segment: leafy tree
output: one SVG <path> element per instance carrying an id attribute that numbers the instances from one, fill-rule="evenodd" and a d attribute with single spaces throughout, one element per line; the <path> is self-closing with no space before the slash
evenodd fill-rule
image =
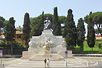
<path id="1" fill-rule="evenodd" d="M 61 23 L 65 23 L 66 21 L 66 17 L 64 16 L 60 16 L 58 17 L 59 19 L 60 24 Z"/>
<path id="2" fill-rule="evenodd" d="M 98 12 L 97 13 L 92 13 L 91 11 L 89 15 L 86 16 L 86 17 L 84 17 L 84 20 L 89 25 L 87 27 L 88 28 L 88 32 L 87 32 L 87 43 L 90 48 L 92 48 L 92 52 L 93 52 L 93 48 L 95 44 L 95 30 L 94 30 L 94 26 L 97 23 L 97 24 L 101 24 L 101 23 L 99 23 L 101 20 L 98 19 L 102 17 L 100 16 L 101 14 Z M 94 18 L 97 18 L 97 19 L 94 19 Z M 99 14 L 100 14 L 100 15 Z M 98 21 L 99 20 L 99 21 Z"/>
<path id="3" fill-rule="evenodd" d="M 77 39 L 77 43 L 80 47 L 81 52 L 83 52 L 83 44 L 85 37 L 85 29 L 84 22 L 82 18 L 81 17 L 78 21 L 77 28 L 77 34 L 78 38 Z"/>
<path id="4" fill-rule="evenodd" d="M 5 19 L 4 18 L 0 16 L 0 34 L 1 32 L 1 28 L 3 28 L 5 24 L 4 25 Z"/>
<path id="5" fill-rule="evenodd" d="M 31 29 L 30 26 L 30 20 L 28 12 L 27 14 L 26 12 L 24 18 L 23 31 L 23 40 L 25 40 L 26 49 L 28 49 L 28 45 L 30 34 Z"/>
<path id="6" fill-rule="evenodd" d="M 87 26 L 88 30 L 87 39 L 87 43 L 90 48 L 92 48 L 92 52 L 93 52 L 93 48 L 95 44 L 95 35 L 94 24 L 91 17 L 90 17 L 88 21 L 88 28 Z"/>
<path id="7" fill-rule="evenodd" d="M 5 46 L 5 42 L 2 40 L 0 40 L 0 47 L 4 47 Z"/>
<path id="8" fill-rule="evenodd" d="M 12 43 L 14 39 L 13 38 L 16 32 L 15 25 L 15 21 L 13 17 L 11 17 L 8 22 L 7 24 L 6 22 L 5 31 L 5 39 L 8 41 L 10 41 L 11 47 L 11 54 L 13 54 L 13 44 Z"/>
<path id="9" fill-rule="evenodd" d="M 95 29 L 95 34 L 98 34 L 96 35 L 101 34 L 102 34 L 102 28 L 100 28 L 100 32 L 99 33 L 99 29 Z"/>
<path id="10" fill-rule="evenodd" d="M 31 26 L 30 24 L 31 28 L 31 32 L 30 37 L 34 36 L 38 36 L 42 34 L 42 30 L 44 29 L 44 22 L 43 22 L 46 18 L 47 16 L 48 18 L 51 22 L 53 21 L 52 18 L 53 17 L 52 14 L 44 14 L 44 11 L 41 16 L 40 14 L 38 17 L 31 18 Z"/>
<path id="11" fill-rule="evenodd" d="M 65 24 L 65 32 L 64 36 L 65 34 L 65 38 L 67 45 L 67 50 L 69 46 L 70 47 L 73 49 L 74 48 L 72 47 L 76 45 L 77 33 L 75 23 L 73 17 L 72 10 L 70 9 L 69 8 L 67 18 L 67 22 Z"/>
<path id="12" fill-rule="evenodd" d="M 31 22 L 30 27 L 31 25 L 31 30 L 30 37 L 34 36 L 38 36 L 41 35 L 43 28 L 44 30 L 43 20 L 47 20 L 46 19 L 47 16 L 48 18 L 51 22 L 53 25 L 54 21 L 54 17 L 53 19 L 54 16 L 51 14 L 44 14 L 44 12 L 42 12 L 42 15 L 37 16 L 39 17 L 30 18 Z M 61 23 L 65 23 L 66 21 L 66 17 L 64 16 L 60 16 L 58 17 L 59 19 L 60 24 Z"/>
<path id="13" fill-rule="evenodd" d="M 98 12 L 92 13 L 91 11 L 91 14 L 86 16 L 87 17 L 84 17 L 85 22 L 87 23 L 88 20 L 86 19 L 89 19 L 91 17 L 93 22 L 97 27 L 100 34 L 102 35 L 101 29 L 102 27 L 102 12 Z"/>
<path id="14" fill-rule="evenodd" d="M 19 25 L 16 29 L 16 31 L 22 31 L 24 29 L 20 26 Z"/>
<path id="15" fill-rule="evenodd" d="M 32 19 L 34 21 L 31 21 L 31 32 L 30 37 L 35 36 L 37 36 L 41 35 L 43 29 L 40 27 L 42 26 L 41 23 L 41 19 L 37 17 Z"/>
<path id="16" fill-rule="evenodd" d="M 57 36 L 60 36 L 61 34 L 61 24 L 58 19 L 57 7 L 55 7 L 54 10 L 54 16 L 53 29 L 53 34 Z"/>

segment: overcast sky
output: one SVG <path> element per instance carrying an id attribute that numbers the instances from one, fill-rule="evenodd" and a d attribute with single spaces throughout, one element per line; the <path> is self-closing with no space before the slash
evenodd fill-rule
<path id="1" fill-rule="evenodd" d="M 20 24 L 21 27 L 23 24 L 24 19 L 24 15 L 27 11 L 29 13 L 30 17 L 35 17 L 39 16 L 42 12 L 43 11 L 44 11 L 46 15 L 48 13 L 53 14 L 53 10 L 55 6 L 56 7 L 58 8 L 58 15 L 61 16 L 67 16 L 67 13 L 68 9 L 72 9 L 73 10 L 74 20 L 77 25 L 77 23 L 79 18 L 83 18 L 88 14 L 89 14 L 90 11 L 95 12 L 99 11 L 102 12 L 102 0 L 0 0 L 0 16 L 4 17 L 6 20 L 9 20 L 10 17 L 14 17 L 15 21 L 16 19 L 15 25 L 17 28 Z"/>

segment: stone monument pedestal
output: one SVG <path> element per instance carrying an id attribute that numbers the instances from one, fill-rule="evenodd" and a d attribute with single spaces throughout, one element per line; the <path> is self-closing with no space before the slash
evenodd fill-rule
<path id="1" fill-rule="evenodd" d="M 30 39 L 28 51 L 24 51 L 22 57 L 23 58 L 29 59 L 30 61 L 33 60 L 31 61 L 36 60 L 44 60 L 45 58 L 48 59 L 49 58 L 51 60 L 64 60 L 65 56 L 66 47 L 66 43 L 63 37 L 61 36 L 55 36 L 53 35 L 51 30 L 45 30 L 43 31 L 41 36 L 32 36 L 32 38 Z M 73 52 L 68 52 L 70 53 L 69 57 L 73 56 L 70 54 Z"/>

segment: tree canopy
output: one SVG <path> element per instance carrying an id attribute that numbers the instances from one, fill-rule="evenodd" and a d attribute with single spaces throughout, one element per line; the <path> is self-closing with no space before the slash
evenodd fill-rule
<path id="1" fill-rule="evenodd" d="M 5 39 L 8 41 L 13 41 L 13 38 L 16 32 L 15 25 L 15 21 L 13 17 L 11 17 L 8 22 L 7 24 L 6 22 L 5 31 Z"/>
<path id="2" fill-rule="evenodd" d="M 76 44 L 77 37 L 77 33 L 75 23 L 73 17 L 72 10 L 70 9 L 69 8 L 67 18 L 67 22 L 65 24 L 65 38 L 67 45 L 67 50 L 70 46 L 73 50 L 73 48 Z"/>
<path id="3" fill-rule="evenodd" d="M 4 20 L 4 18 L 0 16 L 0 28 L 4 27 L 5 18 Z"/>
<path id="4" fill-rule="evenodd" d="M 13 17 L 12 17 L 8 20 L 10 21 L 6 21 L 5 30 L 5 38 L 7 41 L 11 41 L 9 42 L 11 45 L 11 54 L 13 54 L 13 43 L 14 39 L 13 38 L 16 32 L 15 25 L 15 21 Z"/>
<path id="5" fill-rule="evenodd" d="M 61 34 L 61 23 L 59 21 L 58 16 L 57 7 L 55 7 L 54 10 L 54 15 L 53 20 L 54 18 L 53 23 L 53 34 L 57 36 L 60 36 Z"/>
<path id="6" fill-rule="evenodd" d="M 31 24 L 30 26 L 31 26 L 31 34 L 30 35 L 31 38 L 32 36 L 38 36 L 41 35 L 43 29 L 43 23 L 42 20 L 46 20 L 47 16 L 49 20 L 51 21 L 52 25 L 54 24 L 54 16 L 52 14 L 45 14 L 43 15 L 43 13 L 37 17 L 34 17 L 34 18 L 30 18 Z M 65 16 L 58 16 L 58 18 L 60 18 L 61 21 L 59 23 L 65 23 L 65 20 L 66 20 L 65 18 L 67 18 Z M 40 24 L 42 24 L 41 26 Z M 44 17 L 42 18 L 42 17 Z M 43 18 L 45 18 L 43 19 Z M 43 15 L 43 16 L 42 16 Z M 57 26 L 58 26 L 58 25 Z M 53 27 L 52 28 L 53 28 Z"/>
<path id="7" fill-rule="evenodd" d="M 92 47 L 92 52 L 93 50 L 93 48 L 95 44 L 95 35 L 94 24 L 91 17 L 88 19 L 88 25 L 87 29 L 88 27 L 87 39 L 87 44 L 88 44 L 91 49 Z"/>
<path id="8" fill-rule="evenodd" d="M 77 43 L 80 47 L 81 51 L 83 51 L 83 44 L 85 37 L 85 30 L 84 21 L 81 17 L 78 21 L 77 28 L 77 35 L 78 39 L 77 37 Z"/>
<path id="9" fill-rule="evenodd" d="M 88 19 L 91 17 L 94 24 L 95 25 L 96 25 L 100 34 L 102 34 L 100 30 L 102 27 L 102 12 L 97 12 L 93 13 L 91 12 L 90 14 L 84 17 L 85 22 L 88 24 Z"/>
<path id="10" fill-rule="evenodd" d="M 23 40 L 27 41 L 25 43 L 27 49 L 28 47 L 28 43 L 30 35 L 31 28 L 30 27 L 30 20 L 28 12 L 27 14 L 26 12 L 24 18 L 23 31 Z"/>

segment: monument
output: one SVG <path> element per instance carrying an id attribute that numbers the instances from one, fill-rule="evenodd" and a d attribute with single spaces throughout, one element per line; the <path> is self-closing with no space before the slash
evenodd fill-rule
<path id="1" fill-rule="evenodd" d="M 59 60 L 64 59 L 64 55 L 65 57 L 64 52 L 66 49 L 66 43 L 63 37 L 61 36 L 54 36 L 52 33 L 53 30 L 51 28 L 51 22 L 50 19 L 49 21 L 47 17 L 46 20 L 44 22 L 44 29 L 41 35 L 39 36 L 32 36 L 32 38 L 30 39 L 28 51 L 24 51 L 22 57 L 23 58 L 25 58 L 31 60 L 44 60 L 45 58 L 49 58 L 51 60 Z"/>

